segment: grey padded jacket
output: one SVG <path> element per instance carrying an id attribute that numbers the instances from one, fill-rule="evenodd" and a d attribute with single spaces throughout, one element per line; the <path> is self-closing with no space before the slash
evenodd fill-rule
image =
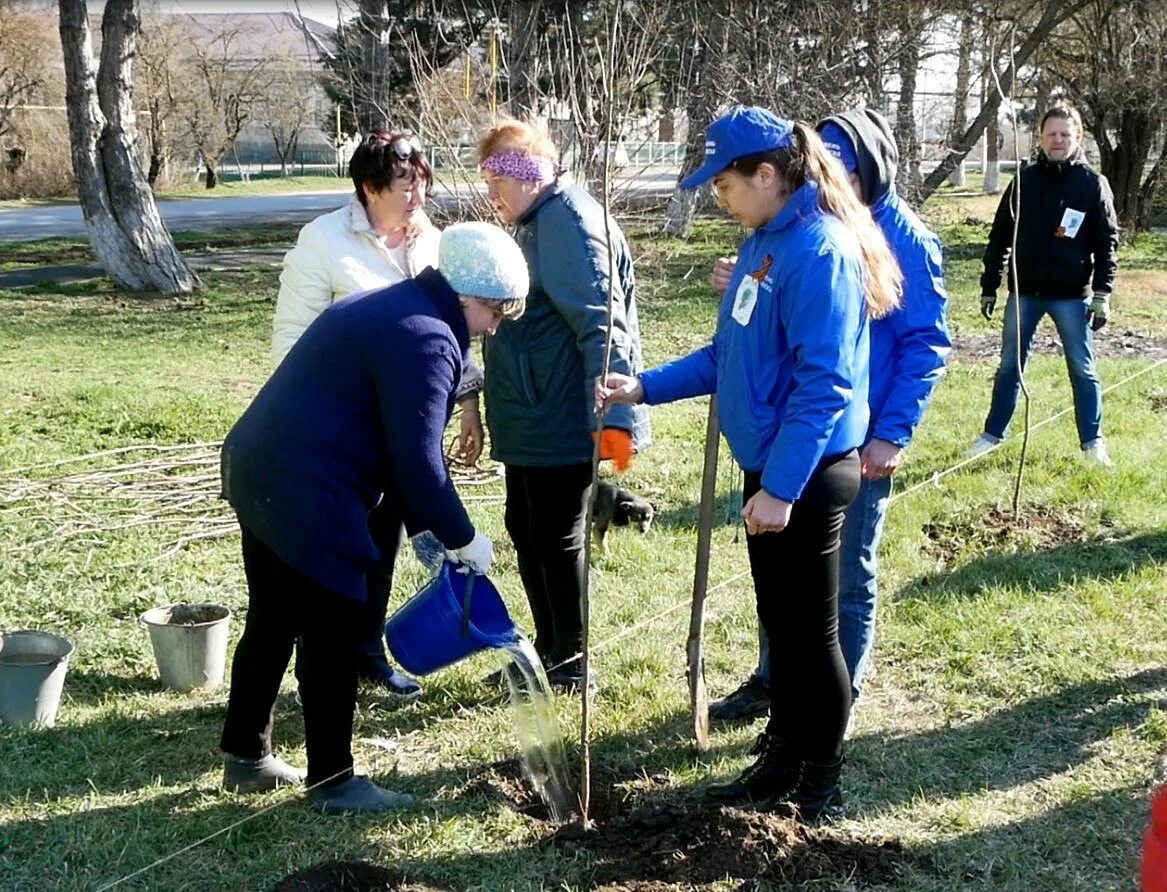
<path id="1" fill-rule="evenodd" d="M 516 238 L 527 260 L 531 280 L 525 314 L 517 320 L 503 321 L 494 336 L 486 337 L 484 350 L 486 417 L 491 436 L 491 457 L 498 461 L 523 466 L 557 466 L 591 461 L 591 432 L 595 429 L 594 382 L 602 370 L 607 321 L 608 270 L 609 262 L 602 206 L 581 187 L 554 184 L 545 190 L 517 223 Z M 632 260 L 627 240 L 614 220 L 609 221 L 612 246 L 613 292 L 611 371 L 637 375 L 643 368 Z M 604 426 L 631 430 L 637 451 L 645 449 L 651 440 L 648 411 L 645 406 L 614 406 L 605 415 Z"/>

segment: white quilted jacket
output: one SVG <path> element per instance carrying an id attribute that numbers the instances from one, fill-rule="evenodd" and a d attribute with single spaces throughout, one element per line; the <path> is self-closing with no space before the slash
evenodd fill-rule
<path id="1" fill-rule="evenodd" d="M 274 365 L 278 365 L 310 323 L 337 299 L 355 293 L 395 284 L 414 276 L 428 266 L 437 267 L 440 232 L 422 212 L 417 215 L 418 229 L 406 242 L 406 269 L 402 269 L 373 230 L 363 207 L 354 196 L 349 206 L 318 217 L 301 229 L 296 246 L 285 256 L 276 308 L 272 344 Z"/>

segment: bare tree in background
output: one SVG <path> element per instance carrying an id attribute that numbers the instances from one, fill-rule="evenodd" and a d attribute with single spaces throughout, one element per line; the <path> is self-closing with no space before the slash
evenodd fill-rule
<path id="1" fill-rule="evenodd" d="M 1027 63 L 1037 50 L 1051 35 L 1060 24 L 1085 6 L 1089 0 L 1044 0 L 1023 4 L 1018 0 L 1009 0 L 1018 17 L 1012 39 L 997 43 L 995 56 L 987 61 L 999 74 L 1001 92 L 1008 96 L 1019 68 Z M 924 179 L 918 199 L 923 202 L 948 178 L 952 171 L 970 152 L 989 123 L 998 113 L 1002 98 L 994 86 L 988 93 L 981 109 L 961 138 L 949 148 L 948 154 Z M 1008 50 L 1011 45 L 1015 48 L 1011 63 Z"/>
<path id="2" fill-rule="evenodd" d="M 732 17 L 736 9 L 737 0 L 727 0 L 721 10 L 710 13 L 707 19 L 694 18 L 694 22 L 700 22 L 694 30 L 697 52 L 692 69 L 692 76 L 687 85 L 686 113 L 688 125 L 685 153 L 678 182 L 665 210 L 662 229 L 666 234 L 687 235 L 700 198 L 700 190 L 683 190 L 678 183 L 687 175 L 698 168 L 704 159 L 705 129 L 727 103 L 729 96 L 732 60 L 729 50 Z M 709 189 L 705 187 L 705 199 L 709 200 Z"/>
<path id="3" fill-rule="evenodd" d="M 174 146 L 178 84 L 194 77 L 184 62 L 184 52 L 188 38 L 176 24 L 173 16 L 154 15 L 144 19 L 139 44 L 140 74 L 136 91 L 137 103 L 149 112 L 145 121 L 145 131 L 149 162 L 147 181 L 152 188 L 169 172 Z"/>
<path id="4" fill-rule="evenodd" d="M 508 104 L 511 115 L 520 119 L 528 119 L 538 113 L 540 95 L 546 91 L 544 81 L 549 73 L 545 51 L 549 6 L 546 0 L 510 0 L 508 11 L 507 50 L 505 59 L 508 89 Z"/>
<path id="5" fill-rule="evenodd" d="M 59 27 L 64 58 L 67 106 L 74 173 L 87 231 L 99 262 L 119 287 L 134 291 L 190 292 L 201 285 L 177 250 L 158 213 L 140 161 L 133 102 L 133 69 L 140 26 L 133 0 L 107 0 L 102 21 L 102 46 L 100 64 L 95 64 L 85 0 L 59 0 Z"/>
<path id="6" fill-rule="evenodd" d="M 241 32 L 234 28 L 216 32 L 202 30 L 188 41 L 185 61 L 191 73 L 191 78 L 171 82 L 172 92 L 170 100 L 178 111 L 185 133 L 205 170 L 205 185 L 208 190 L 217 186 L 220 161 L 252 118 L 258 101 L 267 89 L 270 75 L 268 58 L 249 58 L 240 51 Z M 200 27 L 195 20 L 191 19 L 192 27 Z"/>
<path id="7" fill-rule="evenodd" d="M 1082 113 L 1087 127 L 1098 145 L 1102 171 L 1113 189 L 1116 214 L 1124 229 L 1137 230 L 1146 226 L 1154 191 L 1167 169 L 1167 20 L 1167 5 L 1159 0 L 1092 0 L 1060 30 L 1049 51 L 1051 69 Z M 1161 148 L 1148 174 L 1146 169 L 1156 142 L 1161 139 Z"/>
<path id="8" fill-rule="evenodd" d="M 651 4 L 627 3 L 622 0 L 595 0 L 591 4 L 562 0 L 562 27 L 553 32 L 558 38 L 551 46 L 552 55 L 559 63 L 553 88 L 555 96 L 565 102 L 571 113 L 571 141 L 574 174 L 586 182 L 599 201 L 604 201 L 604 164 L 604 133 L 610 133 L 613 147 L 626 135 L 629 122 L 649 109 L 657 96 L 656 68 L 662 56 L 662 36 L 675 20 L 673 0 L 659 0 Z M 613 65 L 614 74 L 609 84 L 604 82 L 608 63 Z M 615 43 L 608 45 L 614 34 Z"/>
<path id="9" fill-rule="evenodd" d="M 305 98 L 310 88 L 306 81 L 313 76 L 311 70 L 302 60 L 290 55 L 281 55 L 269 60 L 267 74 L 263 81 L 263 88 L 255 103 L 255 118 L 269 134 L 281 166 L 281 176 L 289 177 L 289 166 L 294 158 L 302 132 L 311 125 L 315 109 Z"/>
<path id="10" fill-rule="evenodd" d="M 388 127 L 417 127 L 418 97 L 411 56 L 420 51 L 431 68 L 442 69 L 474 42 L 493 14 L 494 5 L 462 0 L 355 0 L 355 15 L 341 17 L 333 47 L 320 47 L 325 90 L 342 111 L 342 129 L 349 133 Z"/>
<path id="11" fill-rule="evenodd" d="M 12 133 L 12 116 L 18 107 L 29 103 L 48 80 L 48 52 L 43 17 L 21 12 L 15 7 L 10 8 L 8 3 L 0 1 L 0 141 Z"/>
<path id="12" fill-rule="evenodd" d="M 972 11 L 966 8 L 961 17 L 958 41 L 956 76 L 953 104 L 953 111 L 946 142 L 950 145 L 956 144 L 963 135 L 967 125 L 968 100 L 971 78 L 971 64 L 975 30 Z M 954 167 L 948 183 L 956 187 L 965 187 L 965 169 L 963 160 Z"/>

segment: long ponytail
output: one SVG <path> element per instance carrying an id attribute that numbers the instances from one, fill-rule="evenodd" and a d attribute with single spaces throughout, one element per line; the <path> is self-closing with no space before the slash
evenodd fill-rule
<path id="1" fill-rule="evenodd" d="M 819 135 L 811 128 L 801 123 L 794 123 L 793 144 L 786 148 L 738 159 L 732 166 L 746 175 L 752 175 L 761 163 L 771 163 L 792 192 L 809 180 L 818 183 L 818 200 L 821 208 L 839 219 L 856 240 L 865 271 L 864 284 L 866 305 L 871 318 L 883 318 L 899 306 L 902 289 L 902 274 L 883 234 L 874 221 L 869 210 L 855 194 L 840 163 L 826 149 Z"/>

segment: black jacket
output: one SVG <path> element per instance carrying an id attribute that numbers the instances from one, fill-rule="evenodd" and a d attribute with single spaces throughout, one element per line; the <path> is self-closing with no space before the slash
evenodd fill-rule
<path id="1" fill-rule="evenodd" d="M 996 294 L 1012 247 L 1014 190 L 1020 179 L 1021 210 L 1017 238 L 1018 289 L 1010 274 L 1010 291 L 1033 297 L 1081 299 L 1093 292 L 1112 293 L 1117 261 L 1118 227 L 1108 180 L 1088 165 L 1080 149 L 1065 162 L 1052 162 L 1039 152 L 1037 161 L 1023 168 L 1006 189 L 995 215 L 984 256 L 981 294 Z M 1085 213 L 1078 232 L 1062 228 L 1069 210 Z"/>

